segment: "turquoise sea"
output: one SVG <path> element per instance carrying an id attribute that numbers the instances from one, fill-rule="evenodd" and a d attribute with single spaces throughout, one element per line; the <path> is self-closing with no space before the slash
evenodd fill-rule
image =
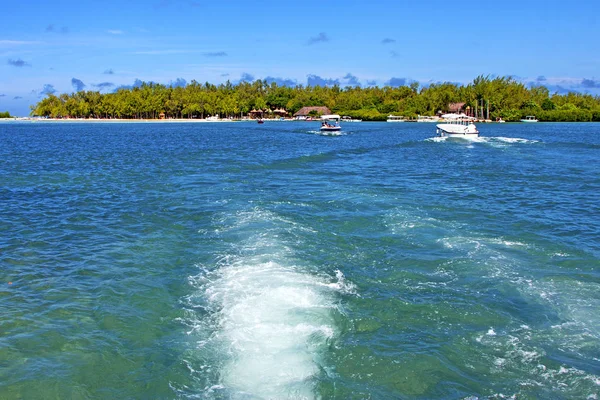
<path id="1" fill-rule="evenodd" d="M 340 135 L 318 135 L 318 123 L 54 123 L 0 122 L 0 399 L 597 399 L 600 395 L 600 124 L 479 124 L 482 137 L 474 142 L 434 139 L 434 124 L 346 123 Z"/>

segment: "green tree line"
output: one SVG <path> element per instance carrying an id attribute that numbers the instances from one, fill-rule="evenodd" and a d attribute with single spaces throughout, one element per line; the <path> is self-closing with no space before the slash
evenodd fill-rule
<path id="1" fill-rule="evenodd" d="M 203 118 L 214 115 L 225 117 L 243 117 L 253 110 L 265 111 L 282 108 L 292 114 L 305 106 L 326 106 L 336 113 L 371 121 L 384 120 L 391 114 L 414 118 L 418 115 L 433 115 L 439 111 L 446 112 L 450 103 L 464 102 L 466 107 L 490 114 L 490 119 L 502 118 L 507 121 L 517 121 L 527 115 L 534 115 L 543 121 L 600 121 L 600 97 L 572 92 L 567 94 L 552 93 L 544 86 L 528 87 L 510 77 L 499 77 L 479 76 L 466 86 L 452 83 L 436 83 L 422 88 L 415 82 L 408 86 L 392 87 L 375 87 L 305 86 L 287 87 L 261 80 L 234 85 L 229 82 L 217 86 L 209 83 L 201 84 L 195 80 L 183 87 L 175 87 L 149 82 L 130 89 L 121 88 L 112 93 L 101 93 L 97 91 L 82 91 L 69 94 L 49 95 L 31 107 L 31 115 L 58 118 L 99 118 L 156 119 L 163 112 L 167 118 Z"/>
<path id="2" fill-rule="evenodd" d="M 0 112 L 0 119 L 3 118 L 12 118 L 9 112 L 7 111 L 5 112 Z"/>

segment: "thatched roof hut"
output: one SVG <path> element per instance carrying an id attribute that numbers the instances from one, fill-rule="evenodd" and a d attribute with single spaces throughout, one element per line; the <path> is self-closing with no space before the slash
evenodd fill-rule
<path id="1" fill-rule="evenodd" d="M 252 109 L 249 113 L 251 118 L 262 118 L 263 112 L 263 111 L 259 109 L 260 110 Z"/>
<path id="2" fill-rule="evenodd" d="M 320 115 L 331 114 L 331 110 L 328 108 L 324 106 L 314 106 L 310 107 L 304 107 L 294 114 L 294 117 L 307 117 L 311 111 L 315 111 Z"/>
<path id="3" fill-rule="evenodd" d="M 449 103 L 448 107 L 448 111 L 451 113 L 458 113 L 462 112 L 466 103 L 462 102 L 458 102 L 460 103 Z"/>

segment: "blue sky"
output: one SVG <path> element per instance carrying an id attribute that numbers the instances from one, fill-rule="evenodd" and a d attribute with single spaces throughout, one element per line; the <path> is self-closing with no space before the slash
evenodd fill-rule
<path id="1" fill-rule="evenodd" d="M 479 75 L 513 76 L 527 84 L 544 84 L 554 91 L 578 91 L 600 95 L 600 1 L 554 1 L 452 2 L 435 0 L 421 1 L 281 1 L 277 2 L 181 0 L 135 0 L 107 1 L 36 0 L 3 2 L 0 29 L 0 110 L 23 116 L 29 114 L 29 107 L 49 93 L 73 92 L 79 88 L 109 92 L 120 86 L 133 85 L 136 80 L 170 83 L 195 80 L 214 83 L 267 78 L 290 84 L 393 85 L 417 81 L 422 84 L 444 81 L 467 83 Z"/>

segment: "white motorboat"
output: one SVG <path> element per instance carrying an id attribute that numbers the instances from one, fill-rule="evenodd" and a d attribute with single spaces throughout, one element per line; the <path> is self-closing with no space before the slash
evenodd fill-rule
<path id="1" fill-rule="evenodd" d="M 319 118 L 323 121 L 330 121 L 339 122 L 341 118 L 340 115 L 336 114 L 326 114 L 324 115 L 323 115 Z"/>
<path id="2" fill-rule="evenodd" d="M 387 118 L 387 122 L 405 122 L 405 118 L 402 116 L 389 115 Z"/>
<path id="3" fill-rule="evenodd" d="M 341 125 L 340 127 L 339 122 L 341 118 L 339 115 L 335 114 L 331 114 L 327 115 L 322 115 L 321 118 L 322 123 L 321 124 L 320 131 L 337 131 L 341 130 Z"/>
<path id="4" fill-rule="evenodd" d="M 442 115 L 443 123 L 437 125 L 437 134 L 441 137 L 457 138 L 470 139 L 479 137 L 479 132 L 474 123 L 474 118 L 468 116 L 464 114 L 456 114 L 452 113 Z"/>
<path id="5" fill-rule="evenodd" d="M 428 123 L 432 123 L 439 122 L 440 118 L 436 116 L 424 116 L 418 115 L 416 123 L 417 122 Z"/>
<path id="6" fill-rule="evenodd" d="M 527 116 L 519 121 L 529 123 L 538 122 L 538 119 L 534 116 Z"/>
<path id="7" fill-rule="evenodd" d="M 348 116 L 343 116 L 341 119 L 341 121 L 346 122 L 362 122 L 362 120 L 360 119 L 355 119 Z"/>
<path id="8" fill-rule="evenodd" d="M 336 122 L 322 122 L 320 129 L 320 131 L 339 131 L 341 130 L 341 126 Z"/>

